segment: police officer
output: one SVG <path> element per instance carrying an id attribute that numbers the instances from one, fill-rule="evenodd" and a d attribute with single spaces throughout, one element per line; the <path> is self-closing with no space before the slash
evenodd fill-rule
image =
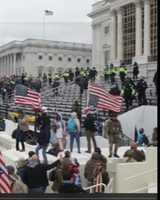
<path id="1" fill-rule="evenodd" d="M 126 72 L 125 68 L 124 68 L 123 64 L 122 64 L 119 69 L 119 74 L 122 85 L 123 84 L 125 80 Z"/>
<path id="2" fill-rule="evenodd" d="M 66 73 L 65 71 L 63 75 L 64 81 L 67 85 L 69 78 L 69 74 L 66 70 Z"/>
<path id="3" fill-rule="evenodd" d="M 97 71 L 95 67 L 93 67 L 90 71 L 90 77 L 91 81 L 95 82 L 96 77 L 98 72 Z"/>
<path id="4" fill-rule="evenodd" d="M 138 104 L 141 105 L 146 105 L 147 103 L 146 95 L 146 91 L 147 87 L 148 87 L 146 82 L 142 76 L 139 81 L 138 81 L 136 86 L 136 90 L 138 94 Z"/>
<path id="5" fill-rule="evenodd" d="M 50 87 L 52 83 L 52 75 L 50 71 L 48 74 L 48 80 Z"/>
<path id="6" fill-rule="evenodd" d="M 139 72 L 139 68 L 137 63 L 135 61 L 133 69 L 133 79 L 136 80 L 137 80 Z"/>
<path id="7" fill-rule="evenodd" d="M 72 70 L 73 69 L 69 69 L 69 80 L 72 82 L 74 78 L 74 74 Z"/>
<path id="8" fill-rule="evenodd" d="M 126 111 L 128 111 L 130 106 L 132 106 L 132 102 L 134 93 L 135 91 L 132 84 L 130 83 L 129 79 L 125 79 L 127 80 L 125 81 L 123 86 L 122 89 L 122 94 L 125 100 L 126 107 Z"/>
<path id="9" fill-rule="evenodd" d="M 114 67 L 112 63 L 110 66 L 110 74 L 111 84 L 113 85 L 115 82 L 115 78 L 116 72 Z"/>

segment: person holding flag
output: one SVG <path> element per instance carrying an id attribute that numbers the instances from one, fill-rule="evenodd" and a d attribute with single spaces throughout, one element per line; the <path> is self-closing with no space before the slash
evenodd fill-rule
<path id="1" fill-rule="evenodd" d="M 110 120 L 105 122 L 105 137 L 109 139 L 109 146 L 110 152 L 109 157 L 112 157 L 113 144 L 115 144 L 114 155 L 114 156 L 118 158 L 119 156 L 117 155 L 118 147 L 119 145 L 122 132 L 121 125 L 117 117 L 118 114 L 121 110 L 123 99 L 124 98 L 119 95 L 113 95 L 111 94 L 101 87 L 95 84 L 90 84 L 88 88 L 89 88 L 89 94 L 88 105 L 93 106 L 104 111 L 109 111 L 110 116 Z"/>

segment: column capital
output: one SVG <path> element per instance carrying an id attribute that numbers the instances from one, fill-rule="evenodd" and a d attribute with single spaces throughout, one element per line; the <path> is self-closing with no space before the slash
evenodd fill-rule
<path id="1" fill-rule="evenodd" d="M 142 5 L 143 1 L 144 0 L 135 0 L 135 2 L 134 2 L 136 6 L 136 7 L 140 7 Z"/>
<path id="2" fill-rule="evenodd" d="M 111 9 L 110 14 L 111 12 L 111 16 L 115 16 L 116 14 L 116 9 Z"/>
<path id="3" fill-rule="evenodd" d="M 118 15 L 121 15 L 122 13 L 123 8 L 122 7 L 118 7 L 117 9 L 116 7 L 116 11 Z"/>
<path id="4" fill-rule="evenodd" d="M 144 4 L 150 4 L 150 0 L 143 0 Z"/>

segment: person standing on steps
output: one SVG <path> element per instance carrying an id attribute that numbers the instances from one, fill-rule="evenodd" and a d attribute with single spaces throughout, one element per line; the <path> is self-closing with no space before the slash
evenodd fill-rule
<path id="1" fill-rule="evenodd" d="M 29 129 L 29 125 L 25 116 L 22 110 L 21 112 L 20 110 L 19 115 L 18 124 L 18 128 L 16 134 L 16 149 L 17 151 L 23 151 L 21 152 L 25 151 L 25 145 L 24 143 L 25 139 L 25 135 L 26 133 Z M 21 143 L 22 149 L 20 150 L 19 147 L 19 143 Z"/>
<path id="2" fill-rule="evenodd" d="M 109 157 L 113 157 L 111 156 L 114 155 L 114 157 L 119 158 L 118 153 L 117 155 L 119 145 L 121 140 L 122 132 L 122 130 L 120 122 L 117 118 L 117 114 L 118 115 L 116 112 L 110 111 L 109 113 L 110 119 L 106 121 L 105 120 L 104 129 L 104 137 L 107 138 L 108 138 L 109 142 Z M 115 143 L 114 154 L 113 151 L 113 146 Z"/>
<path id="3" fill-rule="evenodd" d="M 37 142 L 38 140 L 38 144 L 36 148 L 36 153 L 39 159 L 39 150 L 42 149 L 42 153 L 44 162 L 44 164 L 48 164 L 48 162 L 46 154 L 46 150 L 49 144 L 50 138 L 50 118 L 47 113 L 48 112 L 46 107 L 43 107 L 42 110 L 42 114 L 39 118 L 38 120 L 40 131 L 37 136 L 38 137 Z"/>
<path id="4" fill-rule="evenodd" d="M 88 149 L 86 152 L 89 153 L 91 153 L 91 140 L 92 138 L 94 148 L 94 152 L 97 146 L 95 138 L 96 127 L 95 123 L 95 119 L 92 113 L 89 112 L 86 117 L 85 121 L 84 122 L 84 126 L 87 139 Z"/>
<path id="5" fill-rule="evenodd" d="M 78 153 L 82 153 L 80 151 L 80 122 L 78 118 L 77 117 L 76 111 L 75 113 L 74 111 L 71 115 L 70 119 L 68 120 L 67 127 L 67 132 L 69 133 L 70 137 L 70 150 L 72 153 L 73 149 L 74 139 L 76 139 L 78 151 Z"/>

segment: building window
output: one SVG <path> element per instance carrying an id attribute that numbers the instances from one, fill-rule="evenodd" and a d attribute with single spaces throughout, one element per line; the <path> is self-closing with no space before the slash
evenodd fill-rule
<path id="1" fill-rule="evenodd" d="M 87 58 L 86 63 L 89 64 L 90 62 L 89 58 L 88 60 Z"/>
<path id="2" fill-rule="evenodd" d="M 107 34 L 109 33 L 109 26 L 105 26 L 107 27 L 104 27 L 104 33 Z"/>
<path id="3" fill-rule="evenodd" d="M 63 60 L 62 57 L 59 57 L 58 60 L 61 61 Z"/>
<path id="4" fill-rule="evenodd" d="M 135 4 L 131 4 L 133 3 L 126 5 L 123 7 L 122 18 L 123 43 L 123 60 L 125 64 L 131 64 L 132 62 L 132 58 L 135 57 L 135 53 L 136 33 L 136 16 L 135 18 L 136 11 Z"/>
<path id="5" fill-rule="evenodd" d="M 52 56 L 49 56 L 49 60 L 51 61 L 52 60 Z"/>
<path id="6" fill-rule="evenodd" d="M 38 57 L 39 60 L 42 60 L 43 58 L 42 54 L 41 56 L 40 54 Z"/>
<path id="7" fill-rule="evenodd" d="M 81 61 L 80 57 L 79 59 L 78 57 L 77 62 L 80 63 Z"/>
<path id="8" fill-rule="evenodd" d="M 69 56 L 68 61 L 69 62 L 73 61 L 72 60 Z"/>

